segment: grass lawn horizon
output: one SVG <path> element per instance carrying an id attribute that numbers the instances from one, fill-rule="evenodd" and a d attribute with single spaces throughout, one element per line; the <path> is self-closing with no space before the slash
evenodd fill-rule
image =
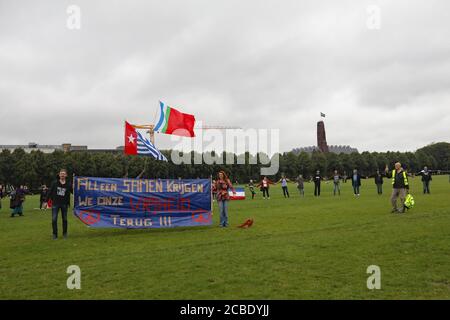
<path id="1" fill-rule="evenodd" d="M 247 200 L 230 202 L 229 211 L 230 228 L 219 228 L 217 203 L 214 204 L 213 226 L 205 227 L 136 230 L 120 229 L 93 229 L 86 226 L 69 211 L 69 239 L 51 240 L 51 212 L 35 210 L 38 206 L 38 196 L 26 197 L 24 217 L 10 218 L 9 200 L 3 199 L 0 215 L 0 299 L 450 299 L 450 185 L 448 176 L 433 176 L 430 195 L 423 195 L 420 177 L 410 178 L 411 189 L 416 201 L 415 208 L 404 214 L 392 214 L 389 199 L 392 187 L 386 178 L 382 197 L 377 194 L 373 179 L 362 180 L 361 197 L 354 197 L 350 181 L 341 185 L 341 196 L 333 197 L 332 182 L 322 184 L 322 194 L 320 198 L 313 197 L 313 184 L 305 183 L 305 198 L 300 197 L 294 184 L 289 184 L 290 199 L 283 198 L 280 185 L 271 186 L 271 200 L 263 200 L 259 190 L 254 201 L 250 199 L 247 188 Z M 66 285 L 68 265 L 78 265 L 81 270 L 81 290 L 68 290 Z M 381 290 L 369 290 L 366 285 L 369 275 L 366 271 L 371 264 L 381 268 Z M 254 218 L 254 225 L 246 231 L 235 227 L 249 218 Z M 61 233 L 61 219 L 59 215 L 58 228 Z"/>

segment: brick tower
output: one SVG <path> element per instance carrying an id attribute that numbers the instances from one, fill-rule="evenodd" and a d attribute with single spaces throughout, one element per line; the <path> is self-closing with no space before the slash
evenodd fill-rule
<path id="1" fill-rule="evenodd" d="M 326 139 L 325 126 L 323 121 L 319 121 L 318 123 L 317 121 L 317 144 L 318 148 L 321 152 L 325 152 L 325 153 L 329 152 L 329 150 Z"/>

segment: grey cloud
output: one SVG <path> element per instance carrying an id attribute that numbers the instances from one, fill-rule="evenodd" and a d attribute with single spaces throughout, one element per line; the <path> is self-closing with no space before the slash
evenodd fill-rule
<path id="1" fill-rule="evenodd" d="M 87 144 L 92 147 L 113 147 L 122 144 L 122 121 L 147 122 L 152 120 L 160 99 L 196 116 L 207 124 L 236 125 L 244 127 L 281 128 L 281 150 L 315 144 L 315 122 L 320 111 L 327 113 L 328 141 L 334 144 L 350 144 L 361 150 L 414 149 L 433 141 L 448 140 L 449 117 L 433 117 L 432 112 L 445 112 L 450 102 L 448 91 L 450 80 L 450 22 L 447 18 L 450 6 L 446 1 L 342 1 L 216 1 L 42 1 L 30 3 L 2 0 L 0 6 L 0 115 L 5 120 L 0 128 L 0 144 L 29 142 Z M 66 9 L 69 4 L 78 4 L 82 11 L 82 28 L 78 32 L 66 29 Z M 381 8 L 382 28 L 372 32 L 366 28 L 367 4 L 378 4 Z M 390 112 L 401 118 L 405 113 L 415 118 L 396 125 L 399 137 L 409 142 L 400 145 L 392 140 L 392 124 L 385 120 Z M 433 123 L 425 135 L 415 131 L 408 123 L 420 124 L 427 121 Z M 171 145 L 166 137 L 158 137 L 161 148 Z"/>

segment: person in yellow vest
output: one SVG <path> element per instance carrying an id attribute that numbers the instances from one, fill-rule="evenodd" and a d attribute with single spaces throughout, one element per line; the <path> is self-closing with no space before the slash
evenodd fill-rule
<path id="1" fill-rule="evenodd" d="M 407 174 L 405 170 L 402 167 L 401 163 L 397 162 L 394 169 L 390 172 L 386 164 L 385 170 L 386 176 L 391 179 L 391 181 L 393 188 L 392 194 L 390 199 L 392 206 L 392 213 L 405 213 L 405 208 L 404 204 L 407 193 L 409 193 L 409 184 Z M 400 197 L 401 205 L 401 210 L 397 206 L 397 201 Z"/>

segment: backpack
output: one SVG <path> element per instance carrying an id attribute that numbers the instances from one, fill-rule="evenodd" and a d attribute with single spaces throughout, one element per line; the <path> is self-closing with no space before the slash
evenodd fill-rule
<path id="1" fill-rule="evenodd" d="M 405 199 L 404 206 L 408 209 L 409 209 L 413 208 L 415 203 L 414 198 L 411 194 L 407 194 L 407 195 Z"/>

